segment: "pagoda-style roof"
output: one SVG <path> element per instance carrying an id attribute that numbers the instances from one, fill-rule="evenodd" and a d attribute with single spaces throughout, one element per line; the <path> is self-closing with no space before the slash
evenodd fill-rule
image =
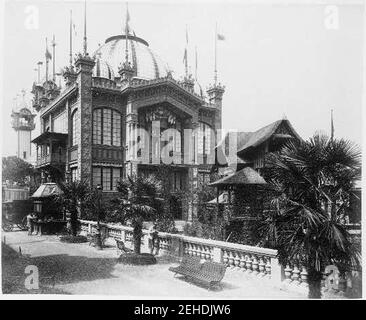
<path id="1" fill-rule="evenodd" d="M 44 198 L 62 194 L 63 193 L 59 186 L 55 183 L 44 183 L 39 187 L 31 197 L 32 198 Z"/>
<path id="2" fill-rule="evenodd" d="M 210 184 L 210 186 L 229 186 L 250 185 L 266 185 L 267 183 L 262 176 L 258 175 L 260 174 L 252 168 L 250 167 L 246 167 L 239 171 L 235 172 L 235 173 L 228 176 L 220 179 Z"/>
<path id="3" fill-rule="evenodd" d="M 302 139 L 300 137 L 287 119 L 283 119 L 274 122 L 254 132 L 243 134 L 242 132 L 243 137 L 242 138 L 242 146 L 238 149 L 238 153 L 242 153 L 246 151 L 251 148 L 254 148 L 258 146 L 271 138 L 286 138 L 284 139 L 292 138 L 296 138 L 300 140 Z M 288 127 L 289 133 L 282 134 L 276 133 L 277 129 L 283 124 Z"/>
<path id="4" fill-rule="evenodd" d="M 55 132 L 46 131 L 34 139 L 33 138 L 32 143 L 40 144 L 46 142 L 47 142 L 50 140 L 60 142 L 66 141 L 68 134 Z"/>

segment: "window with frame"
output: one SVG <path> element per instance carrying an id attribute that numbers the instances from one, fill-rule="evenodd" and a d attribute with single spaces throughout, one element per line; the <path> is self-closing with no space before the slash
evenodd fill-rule
<path id="1" fill-rule="evenodd" d="M 78 109 L 77 109 L 73 111 L 71 119 L 72 125 L 71 131 L 72 133 L 72 146 L 74 146 L 78 144 L 79 135 L 78 124 L 77 126 L 78 114 Z"/>
<path id="2" fill-rule="evenodd" d="M 78 168 L 72 168 L 71 171 L 71 179 L 73 182 L 78 180 L 77 169 Z"/>
<path id="3" fill-rule="evenodd" d="M 118 167 L 119 168 L 113 167 L 93 167 L 93 186 L 96 187 L 101 184 L 103 191 L 117 191 L 117 182 L 120 181 L 121 177 L 122 169 Z"/>
<path id="4" fill-rule="evenodd" d="M 101 144 L 102 142 L 101 137 L 102 139 L 102 109 L 95 109 L 93 112 L 93 143 L 96 144 Z"/>
<path id="5" fill-rule="evenodd" d="M 93 143 L 98 144 L 121 147 L 121 137 L 122 119 L 121 114 L 117 111 L 113 110 L 109 108 L 99 108 L 93 110 Z"/>
<path id="6" fill-rule="evenodd" d="M 211 126 L 205 123 L 200 122 L 199 126 L 198 137 L 198 153 L 203 154 L 205 155 L 210 154 L 211 150 Z"/>

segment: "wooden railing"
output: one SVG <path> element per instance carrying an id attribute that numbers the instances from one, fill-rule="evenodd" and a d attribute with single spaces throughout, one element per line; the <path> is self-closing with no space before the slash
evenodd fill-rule
<path id="1" fill-rule="evenodd" d="M 51 154 L 44 155 L 42 156 L 38 156 L 36 164 L 36 166 L 40 166 L 53 163 L 54 164 L 65 164 L 66 160 L 66 154 L 64 153 L 61 154 L 57 153 L 53 153 Z"/>
<path id="2" fill-rule="evenodd" d="M 277 257 L 277 250 L 220 241 L 187 236 L 179 234 L 172 234 L 163 232 L 159 232 L 159 246 L 160 254 L 169 254 L 177 257 L 188 256 L 194 256 L 199 257 L 203 260 L 209 260 L 225 264 L 229 270 L 256 277 L 260 279 L 266 279 L 271 282 L 274 286 L 304 293 L 308 291 L 308 274 L 306 268 L 296 261 L 285 266 L 281 265 Z M 348 273 L 344 279 L 334 273 L 324 274 L 322 286 L 327 290 L 331 290 L 342 295 L 350 287 L 357 290 L 360 283 L 361 271 L 356 271 L 352 273 Z M 110 237 L 124 241 L 131 244 L 132 240 L 133 228 L 121 225 L 101 223 L 101 227 L 105 229 L 105 234 Z M 81 231 L 88 233 L 92 233 L 96 231 L 97 222 L 93 221 L 81 220 Z M 148 251 L 148 230 L 143 229 L 142 245 L 144 250 Z"/>

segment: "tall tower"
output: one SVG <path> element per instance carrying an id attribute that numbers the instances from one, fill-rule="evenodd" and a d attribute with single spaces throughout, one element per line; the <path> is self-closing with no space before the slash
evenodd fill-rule
<path id="1" fill-rule="evenodd" d="M 11 115 L 12 119 L 12 126 L 17 134 L 17 142 L 16 140 L 17 148 L 17 154 L 16 152 L 17 157 L 29 162 L 31 161 L 31 132 L 35 127 L 34 118 L 36 115 L 31 113 L 31 111 L 24 105 L 19 111 L 13 110 Z"/>

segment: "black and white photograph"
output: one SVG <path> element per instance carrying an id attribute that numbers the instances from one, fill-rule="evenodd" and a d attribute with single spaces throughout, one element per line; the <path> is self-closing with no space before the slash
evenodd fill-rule
<path id="1" fill-rule="evenodd" d="M 180 301 L 179 309 L 142 304 L 133 308 L 132 316 L 165 318 L 174 314 L 228 317 L 232 310 L 230 300 L 361 300 L 365 295 L 362 289 L 362 229 L 362 157 L 366 92 L 366 9 L 364 0 L 318 0 L 169 1 L 129 0 L 3 0 L 1 4 L 1 60 L 0 67 L 2 187 L 1 232 L 1 299 L 103 299 Z M 196 301 L 195 307 L 184 303 L 184 298 Z"/>

